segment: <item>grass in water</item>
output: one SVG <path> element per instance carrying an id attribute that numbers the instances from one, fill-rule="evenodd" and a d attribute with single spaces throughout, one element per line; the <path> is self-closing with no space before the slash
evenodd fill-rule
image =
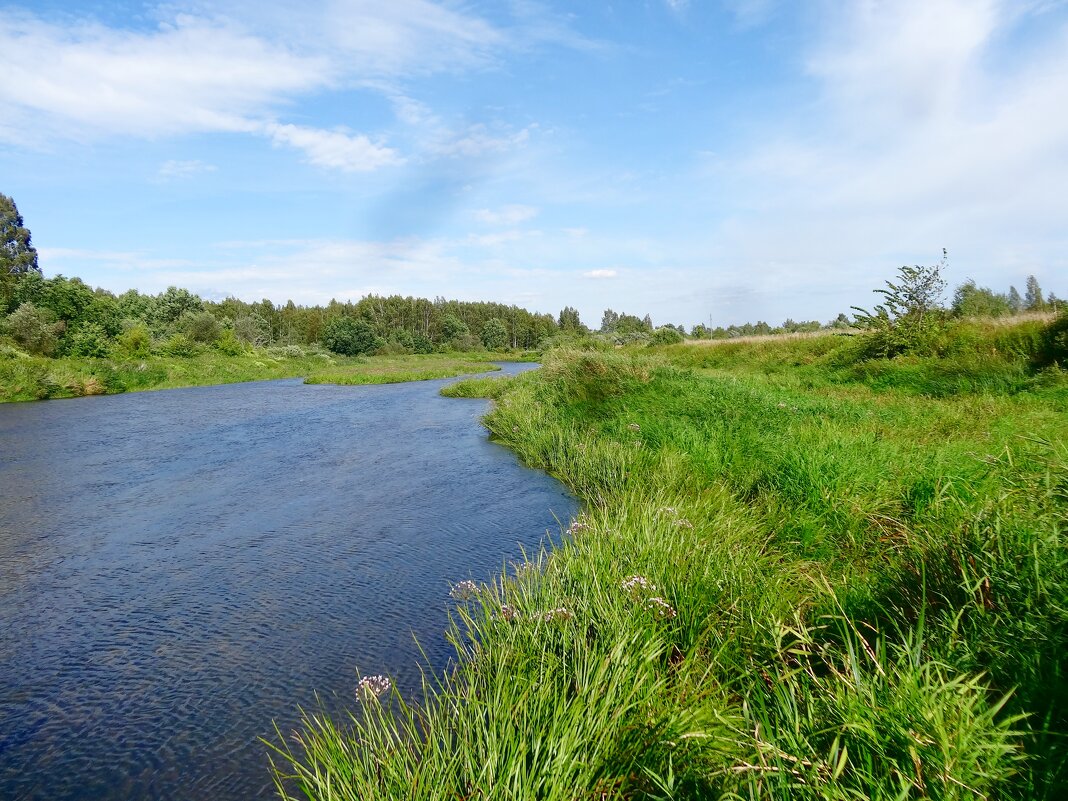
<path id="1" fill-rule="evenodd" d="M 0 402 L 66 398 L 157 389 L 212 385 L 284 378 L 304 377 L 307 383 L 360 384 L 379 384 L 444 378 L 500 369 L 489 361 L 512 361 L 525 358 L 507 354 L 482 353 L 347 357 L 290 346 L 236 355 L 228 355 L 212 351 L 189 357 L 154 355 L 131 359 L 46 358 L 38 357 L 0 358 Z"/>
<path id="2" fill-rule="evenodd" d="M 1068 549 L 1064 546 L 1068 501 L 1068 380 L 1060 369 L 1037 374 L 997 349 L 963 373 L 972 345 L 939 360 L 894 360 L 873 371 L 843 358 L 848 339 L 827 337 L 711 348 L 669 348 L 655 356 L 622 351 L 549 353 L 541 370 L 499 382 L 479 378 L 449 387 L 452 396 L 492 395 L 497 400 L 486 421 L 496 439 L 568 484 L 586 504 L 555 547 L 485 586 L 458 585 L 450 637 L 457 650 L 456 671 L 425 679 L 422 704 L 409 705 L 394 690 L 377 701 L 363 694 L 344 723 L 309 714 L 295 737 L 278 737 L 273 754 L 279 791 L 286 799 L 860 799 L 1062 799 L 1068 791 Z M 937 389 L 924 395 L 917 380 L 884 381 L 918 372 Z M 1012 367 L 1027 380 L 1004 381 Z"/>

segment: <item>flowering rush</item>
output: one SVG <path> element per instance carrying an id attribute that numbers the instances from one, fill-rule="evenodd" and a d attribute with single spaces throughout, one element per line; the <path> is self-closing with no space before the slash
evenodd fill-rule
<path id="1" fill-rule="evenodd" d="M 677 617 L 677 612 L 667 601 L 660 597 L 651 597 L 646 602 L 646 608 L 653 612 L 656 616 L 667 619 L 671 619 Z"/>
<path id="2" fill-rule="evenodd" d="M 643 576 L 639 575 L 632 575 L 624 580 L 621 584 L 622 589 L 630 594 L 634 594 L 646 592 L 655 592 L 657 588 L 650 580 Z"/>
<path id="3" fill-rule="evenodd" d="M 470 580 L 463 580 L 452 586 L 450 590 L 450 596 L 457 600 L 469 600 L 478 596 L 478 588 L 474 581 Z"/>
<path id="4" fill-rule="evenodd" d="M 543 619 L 546 621 L 553 621 L 570 620 L 574 619 L 574 614 L 564 607 L 559 607 L 559 608 L 547 611 L 543 615 Z"/>
<path id="5" fill-rule="evenodd" d="M 392 686 L 391 680 L 387 677 L 382 675 L 372 675 L 361 678 L 356 687 L 356 695 L 358 700 L 368 700 L 372 698 L 379 698 L 389 692 Z"/>

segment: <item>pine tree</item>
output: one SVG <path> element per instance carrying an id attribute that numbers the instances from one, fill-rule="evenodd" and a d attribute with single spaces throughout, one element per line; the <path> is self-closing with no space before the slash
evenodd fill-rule
<path id="1" fill-rule="evenodd" d="M 1024 306 L 1029 311 L 1041 311 L 1045 309 L 1045 302 L 1042 291 L 1037 279 L 1034 275 L 1030 275 L 1027 280 L 1024 299 Z"/>

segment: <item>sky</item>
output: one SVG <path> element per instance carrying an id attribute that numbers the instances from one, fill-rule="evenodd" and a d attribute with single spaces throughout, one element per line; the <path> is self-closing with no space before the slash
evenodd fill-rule
<path id="1" fill-rule="evenodd" d="M 970 278 L 1001 292 L 1035 274 L 1043 288 L 1068 297 L 1068 3 L 1062 0 L 629 0 L 450 2 L 446 0 L 180 0 L 155 4 L 128 0 L 0 2 L 0 191 L 14 198 L 33 236 L 46 277 L 61 273 L 116 292 L 184 286 L 206 297 L 318 304 L 375 293 L 496 301 L 554 314 L 569 304 L 594 328 L 606 308 L 680 325 L 826 319 L 878 300 L 872 293 L 903 264 L 934 264 L 948 249 L 950 286 Z"/>

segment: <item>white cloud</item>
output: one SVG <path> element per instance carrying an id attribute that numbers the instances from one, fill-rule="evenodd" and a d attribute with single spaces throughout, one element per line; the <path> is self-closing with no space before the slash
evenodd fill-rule
<path id="1" fill-rule="evenodd" d="M 590 279 L 613 279 L 618 277 L 618 272 L 614 269 L 596 269 L 582 273 L 583 277 Z"/>
<path id="2" fill-rule="evenodd" d="M 704 160 L 715 196 L 732 195 L 732 211 L 708 242 L 722 264 L 745 264 L 751 287 L 776 286 L 785 296 L 776 304 L 787 314 L 832 313 L 826 298 L 853 297 L 840 305 L 870 302 L 870 291 L 902 263 L 933 263 L 949 247 L 951 283 L 970 277 L 1003 290 L 1029 271 L 1041 276 L 1065 264 L 1063 221 L 1068 214 L 1062 190 L 1068 175 L 1068 24 L 1048 18 L 1038 36 L 1033 27 L 1012 50 L 1000 49 L 1003 42 L 1020 34 L 1021 5 L 1003 0 L 900 0 L 893 3 L 833 3 L 818 22 L 825 34 L 813 44 L 807 63 L 820 96 L 791 126 L 780 123 L 740 151 Z M 1020 252 L 1033 259 L 1027 268 L 1020 265 Z"/>
<path id="3" fill-rule="evenodd" d="M 6 78 L 0 85 L 0 102 L 7 113 L 29 123 L 35 141 L 44 136 L 83 139 L 105 134 L 152 136 L 194 132 L 239 132 L 251 129 L 249 118 L 263 115 L 287 97 L 325 84 L 331 72 L 326 60 L 314 54 L 301 55 L 251 36 L 230 23 L 183 16 L 150 32 L 115 30 L 90 22 L 64 28 L 17 12 L 5 12 L 5 23 L 0 29 L 0 67 Z"/>
<path id="4" fill-rule="evenodd" d="M 340 130 L 331 131 L 287 124 L 270 123 L 263 129 L 276 145 L 288 145 L 302 150 L 310 163 L 318 166 L 350 172 L 365 172 L 388 166 L 400 164 L 404 161 L 395 150 L 373 142 L 367 136 L 350 134 Z"/>
<path id="5" fill-rule="evenodd" d="M 169 160 L 161 164 L 157 172 L 157 178 L 163 181 L 185 178 L 197 174 L 217 171 L 217 166 L 198 160 Z"/>
<path id="6" fill-rule="evenodd" d="M 491 225 L 515 225 L 534 218 L 540 210 L 528 205 L 513 204 L 504 206 L 497 210 L 481 209 L 474 211 L 474 217 L 479 221 Z"/>

